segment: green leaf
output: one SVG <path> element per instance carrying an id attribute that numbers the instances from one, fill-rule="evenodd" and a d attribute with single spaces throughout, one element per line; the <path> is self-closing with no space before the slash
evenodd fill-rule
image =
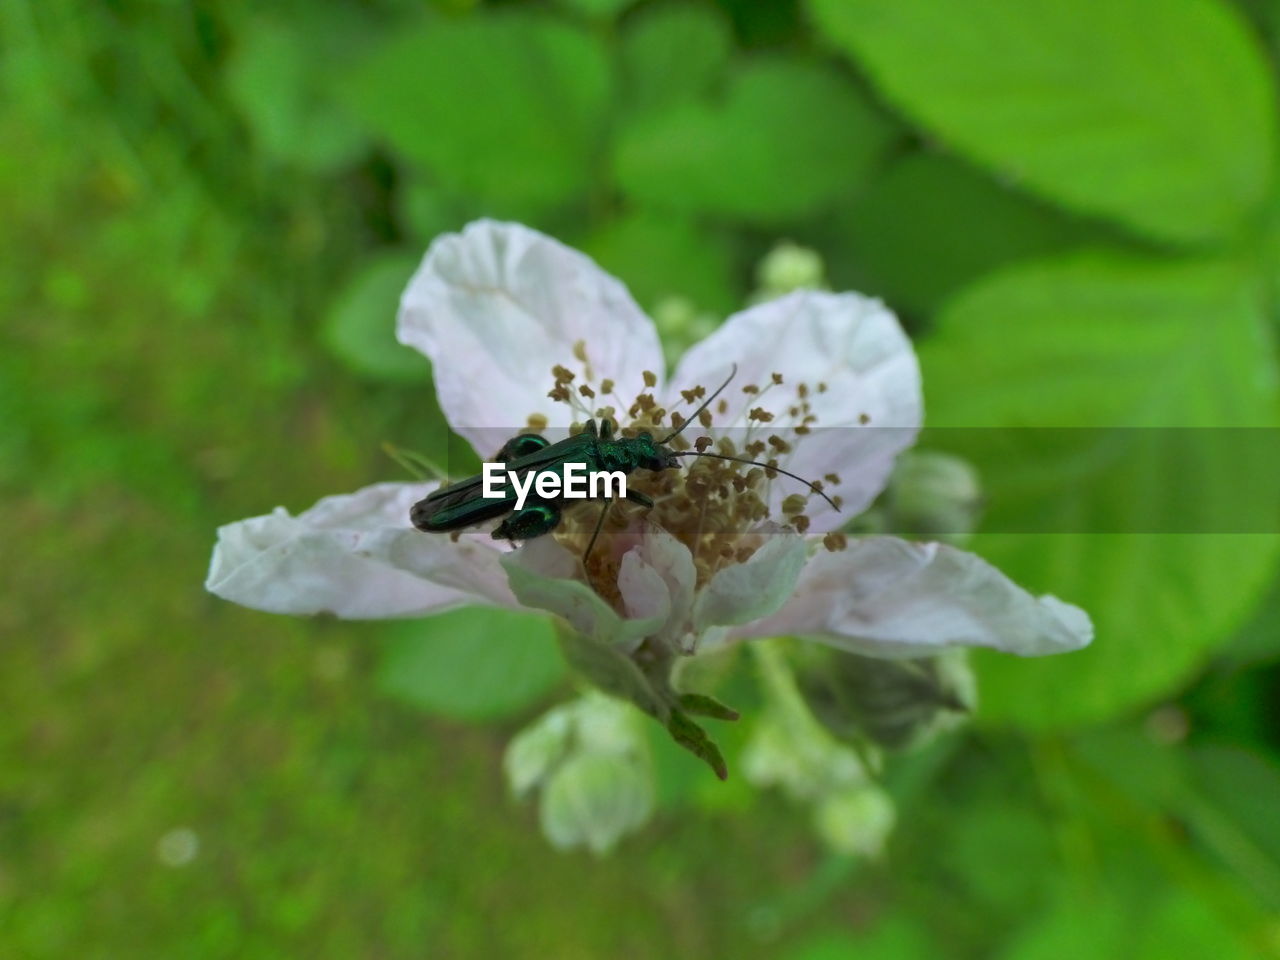
<path id="1" fill-rule="evenodd" d="M 736 72 L 721 103 L 687 102 L 660 114 L 637 117 L 623 127 L 616 155 L 616 172 L 620 185 L 631 197 L 653 207 L 730 216 L 762 223 L 775 223 L 815 213 L 837 195 L 853 191 L 862 182 L 889 142 L 891 129 L 845 77 L 814 62 L 777 58 L 756 60 Z"/>
<path id="2" fill-rule="evenodd" d="M 722 754 L 716 744 L 707 734 L 704 729 L 680 709 L 672 709 L 667 721 L 667 730 L 676 743 L 706 763 L 721 781 L 728 779 L 728 769 Z"/>
<path id="3" fill-rule="evenodd" d="M 577 197 L 594 182 L 594 158 L 601 146 L 602 126 L 611 91 L 609 66 L 597 43 L 587 34 L 544 15 L 513 11 L 446 21 L 429 21 L 416 29 L 398 34 L 350 76 L 350 98 L 367 122 L 410 162 L 424 165 L 449 191 L 476 197 L 495 215 L 531 216 Z"/>
<path id="4" fill-rule="evenodd" d="M 1233 873 L 1247 881 L 1274 908 L 1280 905 L 1280 820 L 1276 815 L 1276 804 L 1280 794 L 1280 765 L 1272 758 L 1230 745 L 1207 745 L 1192 749 L 1189 759 L 1196 795 L 1179 814 L 1185 817 L 1192 831 L 1217 852 Z"/>
<path id="5" fill-rule="evenodd" d="M 418 258 L 396 252 L 376 257 L 350 279 L 333 304 L 325 320 L 322 335 L 323 342 L 335 356 L 357 372 L 379 380 L 410 383 L 427 381 L 430 377 L 430 364 L 415 351 L 398 343 L 395 337 L 395 325 L 399 299 L 418 263 Z"/>
<path id="6" fill-rule="evenodd" d="M 1196 241 L 1229 235 L 1264 192 L 1272 162 L 1275 132 L 1273 84 L 1258 45 L 1230 4 L 1205 0 L 1077 0 L 978 0 L 941 6 L 932 0 L 809 0 L 819 29 L 866 68 L 887 97 L 961 153 L 1073 209 L 1108 216 L 1161 241 Z"/>
<path id="7" fill-rule="evenodd" d="M 1177 688 L 1248 614 L 1275 567 L 1277 517 L 1274 485 L 1248 479 L 1280 475 L 1276 445 L 1243 442 L 1252 434 L 1222 429 L 1172 429 L 1274 425 L 1275 375 L 1263 315 L 1241 276 L 1225 266 L 1084 256 L 1009 270 L 965 292 L 945 311 L 922 353 L 932 423 L 942 427 L 993 427 L 1010 429 L 942 429 L 928 436 L 929 446 L 951 449 L 971 459 L 984 479 L 989 505 L 983 534 L 972 545 L 1030 590 L 1052 593 L 1083 607 L 1095 621 L 1098 638 L 1089 649 L 1065 656 L 1028 661 L 993 655 L 978 657 L 983 718 L 1046 727 L 1097 721 Z M 1254 522 L 1258 533 L 1226 533 L 1242 523 Z"/>
<path id="8" fill-rule="evenodd" d="M 959 288 L 998 267 L 1059 252 L 1104 238 L 1109 231 L 1063 214 L 1044 204 L 997 183 L 995 179 L 955 158 L 935 153 L 912 153 L 899 160 L 871 185 L 850 209 L 842 225 L 862 281 L 858 286 L 884 296 L 896 309 L 931 314 Z"/>
<path id="9" fill-rule="evenodd" d="M 699 227 L 678 215 L 638 212 L 613 221 L 585 239 L 581 247 L 606 270 L 623 280 L 639 303 L 651 310 L 665 298 L 675 296 L 687 297 L 695 306 L 721 314 L 729 313 L 741 299 L 731 278 L 731 256 L 728 244 L 722 235 Z"/>
<path id="10" fill-rule="evenodd" d="M 354 161 L 366 145 L 367 137 L 355 122 L 332 102 L 324 72 L 342 52 L 331 42 L 333 37 L 348 35 L 354 24 L 334 22 L 334 17 L 319 13 L 319 23 L 299 33 L 298 24 L 284 25 L 263 20 L 254 22 L 245 29 L 227 63 L 225 79 L 228 94 L 245 119 L 260 151 L 271 159 L 321 173 Z"/>
<path id="11" fill-rule="evenodd" d="M 478 721 L 508 717 L 536 703 L 559 683 L 565 673 L 551 623 L 543 616 L 483 608 L 467 608 L 440 614 L 429 619 L 400 622 L 387 629 L 389 638 L 378 667 L 377 683 L 380 690 L 402 701 L 454 719 Z"/>
<path id="12" fill-rule="evenodd" d="M 634 0 L 560 0 L 561 5 L 589 17 L 602 20 L 612 20 Z"/>
<path id="13" fill-rule="evenodd" d="M 710 7 L 684 3 L 670 3 L 644 8 L 628 19 L 621 41 L 622 82 L 627 105 L 637 112 L 656 111 L 703 95 L 726 68 L 732 45 L 731 29 L 723 17 Z"/>

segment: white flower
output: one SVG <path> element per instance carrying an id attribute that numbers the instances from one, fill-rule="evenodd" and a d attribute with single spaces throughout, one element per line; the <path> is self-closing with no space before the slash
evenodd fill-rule
<path id="1" fill-rule="evenodd" d="M 670 432 L 672 410 L 688 416 L 699 398 L 738 371 L 711 410 L 720 450 L 776 460 L 782 468 L 822 483 L 841 513 L 794 481 L 739 464 L 689 457 L 684 468 L 631 474 L 628 486 L 653 496 L 655 509 L 617 504 L 585 569 L 580 559 L 599 515 L 599 504 L 574 506 L 554 533 L 512 548 L 481 530 L 456 537 L 420 532 L 409 523 L 410 507 L 438 484 L 384 483 L 322 501 L 295 517 L 283 510 L 221 527 L 207 582 L 207 589 L 236 603 L 273 612 L 363 618 L 420 616 L 465 603 L 535 608 L 561 616 L 582 634 L 631 654 L 641 646 L 688 653 L 740 638 L 795 634 L 861 654 L 914 657 L 956 646 L 984 646 L 1028 656 L 1074 650 L 1091 642 L 1092 626 L 1084 611 L 1050 596 L 1032 597 L 979 557 L 943 544 L 874 537 L 845 541 L 835 530 L 868 506 L 884 486 L 898 454 L 912 443 L 923 419 L 919 369 L 909 340 L 884 304 L 853 293 L 796 292 L 737 314 L 683 356 L 668 382 L 656 329 L 623 287 L 584 256 L 524 226 L 482 221 L 434 241 L 402 298 L 397 337 L 431 359 L 441 408 L 452 426 L 487 461 L 511 435 L 542 425 L 551 441 L 605 408 L 622 426 Z M 705 433 L 696 423 L 673 446 Z"/>

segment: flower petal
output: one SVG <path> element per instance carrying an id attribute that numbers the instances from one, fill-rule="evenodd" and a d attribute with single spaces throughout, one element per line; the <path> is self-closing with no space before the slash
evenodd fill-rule
<path id="1" fill-rule="evenodd" d="M 694 608 L 694 629 L 700 634 L 713 627 L 744 624 L 768 616 L 778 610 L 792 594 L 806 561 L 806 541 L 794 533 L 779 530 L 767 534 L 765 541 L 746 562 L 731 565 L 717 572 L 698 595 Z"/>
<path id="2" fill-rule="evenodd" d="M 501 562 L 507 573 L 511 590 L 523 606 L 545 610 L 562 617 L 582 636 L 631 652 L 663 623 L 667 614 L 658 608 L 639 620 L 621 616 L 587 584 L 577 579 L 579 560 L 551 536 L 544 536 L 527 542 L 518 550 L 503 557 Z M 651 580 L 647 588 L 652 602 L 653 585 Z"/>
<path id="3" fill-rule="evenodd" d="M 828 493 L 843 497 L 843 513 L 834 512 L 819 498 L 811 499 L 808 511 L 814 533 L 835 529 L 868 506 L 885 485 L 897 454 L 913 443 L 923 417 L 920 371 L 910 342 L 894 315 L 879 301 L 856 294 L 800 291 L 738 313 L 683 357 L 667 395 L 674 406 L 680 389 L 717 386 L 737 363 L 736 379 L 725 395 L 731 406 L 716 422 L 744 428 L 747 410 L 759 406 L 775 416 L 768 426 L 755 426 L 752 439 L 776 432 L 792 443 L 793 452 L 779 460 L 783 467 L 811 481 L 838 473 L 841 482 L 824 484 Z M 817 419 L 808 436 L 790 436 L 787 428 L 798 421 L 788 412 L 806 400 Z M 772 485 L 771 506 L 775 512 L 788 494 L 804 491 L 795 482 L 782 477 Z M 763 388 L 759 395 L 744 394 L 740 388 L 753 385 Z M 783 384 L 769 386 L 773 373 L 781 374 Z M 801 383 L 809 385 L 807 399 L 798 394 Z M 741 449 L 742 432 L 730 434 Z"/>
<path id="4" fill-rule="evenodd" d="M 690 632 L 696 579 L 696 571 L 690 551 L 684 544 L 655 524 L 645 523 L 643 535 L 638 537 L 635 545 L 622 558 L 617 582 L 628 615 L 636 618 L 661 614 L 662 622 L 653 635 L 666 646 L 682 646 L 686 634 Z"/>
<path id="5" fill-rule="evenodd" d="M 886 657 L 919 657 L 957 646 L 989 647 L 1028 657 L 1071 651 L 1088 645 L 1094 636 L 1091 621 L 1084 611 L 1049 595 L 1033 597 L 980 557 L 939 543 L 913 543 L 883 536 L 852 541 L 843 552 L 815 554 L 803 572 L 792 599 L 776 615 L 735 632 L 736 636 L 805 635 L 856 654 Z"/>
<path id="6" fill-rule="evenodd" d="M 482 220 L 434 241 L 401 299 L 396 337 L 431 358 L 440 405 L 452 428 L 471 442 L 482 458 L 489 458 L 512 434 L 524 431 L 529 414 L 543 413 L 552 427 L 567 427 L 575 418 L 567 404 L 550 401 L 547 394 L 554 384 L 551 367 L 561 364 L 577 372 L 579 384 L 587 371 L 574 354 L 575 343 L 585 343 L 592 381 L 611 379 L 628 406 L 643 389 L 642 373 L 649 369 L 661 378 L 664 368 L 657 332 L 623 285 L 585 256 L 525 226 Z"/>
<path id="7" fill-rule="evenodd" d="M 465 535 L 458 541 L 413 529 L 408 520 L 411 505 L 438 485 L 385 483 L 366 487 L 350 495 L 330 496 L 296 517 L 279 507 L 272 513 L 220 527 L 205 588 L 211 593 L 245 606 L 270 612 L 294 614 L 330 613 L 346 619 L 370 619 L 424 615 L 461 604 L 480 602 L 517 607 L 499 563 L 500 551 L 483 535 Z"/>

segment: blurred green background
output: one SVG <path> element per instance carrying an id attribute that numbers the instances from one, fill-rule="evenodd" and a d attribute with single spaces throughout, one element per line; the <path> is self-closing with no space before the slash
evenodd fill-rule
<path id="1" fill-rule="evenodd" d="M 415 625 L 273 618 L 210 598 L 201 588 L 216 525 L 404 474 L 379 450 L 384 440 L 432 453 L 446 444 L 426 363 L 392 342 L 395 297 L 430 238 L 482 215 L 522 220 L 587 251 L 625 280 L 678 344 L 703 313 L 721 317 L 745 302 L 761 257 L 785 239 L 820 253 L 830 286 L 884 296 L 918 339 L 931 426 L 1275 427 L 1280 203 L 1274 174 L 1280 5 L 1271 0 L 810 0 L 562 0 L 558 2 L 9 0 L 2 4 L 0 524 L 7 542 L 0 609 L 0 957 L 755 957 L 785 960 L 1074 957 L 1179 958 L 1280 956 L 1280 597 L 1274 535 L 980 535 L 972 544 L 1022 583 L 1084 605 L 1099 628 L 1090 651 L 1039 661 L 976 657 L 983 705 L 969 729 L 888 764 L 900 821 L 884 860 L 866 863 L 824 851 L 804 809 L 734 778 L 725 785 L 655 737 L 661 782 L 657 820 L 606 858 L 553 852 L 501 781 L 501 751 L 515 730 L 571 689 L 550 643 L 514 651 L 469 613 Z M 1153 531 L 1169 516 L 1209 516 L 1252 474 L 1259 531 L 1276 530 L 1275 462 L 1178 464 L 1098 430 L 1013 469 L 976 443 L 970 450 L 993 508 L 1091 530 L 1118 513 Z M 723 736 L 731 767 L 752 709 Z"/>

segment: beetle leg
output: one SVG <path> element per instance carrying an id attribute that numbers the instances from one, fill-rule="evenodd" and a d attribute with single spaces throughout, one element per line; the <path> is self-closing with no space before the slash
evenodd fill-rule
<path id="1" fill-rule="evenodd" d="M 561 509 L 553 503 L 537 503 L 514 512 L 507 516 L 492 533 L 492 538 L 524 541 L 547 534 L 559 524 L 561 517 Z"/>
<path id="2" fill-rule="evenodd" d="M 627 490 L 625 496 L 630 501 L 638 504 L 648 509 L 654 508 L 654 501 L 646 495 L 632 490 Z"/>
<path id="3" fill-rule="evenodd" d="M 616 500 L 611 498 L 605 504 L 599 516 L 591 538 L 583 555 L 582 561 L 585 566 L 600 533 L 607 515 Z"/>

